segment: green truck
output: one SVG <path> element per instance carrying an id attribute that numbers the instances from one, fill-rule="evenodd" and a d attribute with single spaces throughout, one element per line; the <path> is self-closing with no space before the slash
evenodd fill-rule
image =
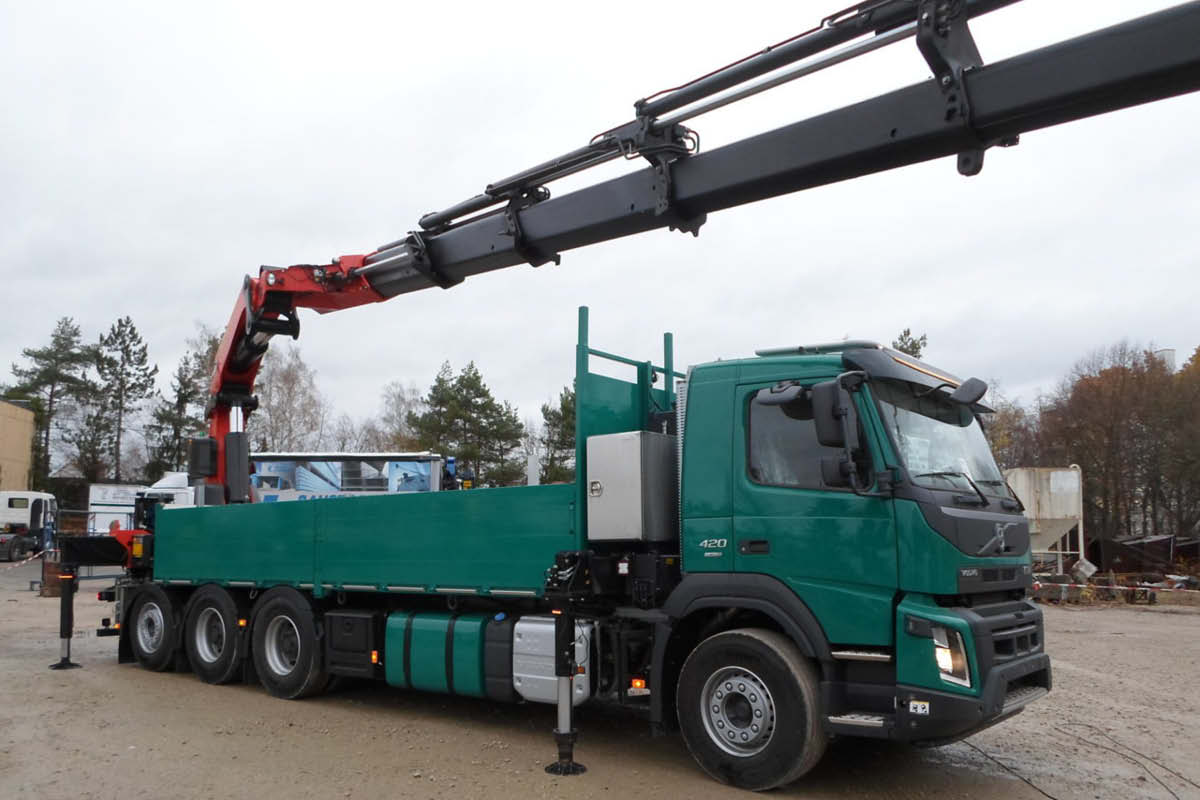
<path id="1" fill-rule="evenodd" d="M 521 264 L 558 263 L 564 251 L 655 229 L 698 233 L 710 212 L 948 155 L 963 175 L 978 174 L 987 148 L 1014 145 L 1021 133 L 1200 89 L 1200 3 L 1188 3 L 992 64 L 983 64 L 966 22 L 1011 0 L 881 0 L 844 9 L 807 32 L 668 91 L 638 100 L 633 120 L 600 133 L 582 147 L 487 185 L 482 193 L 426 216 L 402 239 L 327 263 L 264 268 L 245 280 L 217 353 L 210 391 L 208 436 L 192 443 L 190 469 L 197 506 L 179 509 L 142 497 L 134 530 L 63 542 L 62 668 L 70 667 L 72 565 L 123 563 L 125 575 L 103 595 L 118 605 L 101 634 L 119 636 L 119 657 L 153 670 L 188 669 L 210 684 L 252 679 L 284 699 L 317 694 L 335 677 L 374 679 L 402 687 L 480 697 L 482 701 L 555 703 L 558 759 L 547 771 L 576 773 L 574 707 L 589 701 L 641 708 L 656 730 L 679 730 L 699 765 L 715 779 L 757 791 L 789 783 L 815 766 L 832 736 L 876 737 L 928 745 L 953 741 L 1014 715 L 1052 686 L 1041 613 L 1030 600 L 1029 526 L 989 452 L 981 425 L 985 387 L 869 341 L 790 346 L 676 372 L 669 334 L 660 364 L 599 351 L 589 344 L 586 311 L 581 311 L 576 358 L 576 466 L 574 483 L 263 504 L 251 503 L 246 419 L 255 410 L 254 379 L 273 336 L 298 336 L 300 307 L 332 312 L 431 288 L 450 289 L 481 273 Z M 914 38 L 932 78 L 702 153 L 685 120 L 905 38 Z M 813 296 L 869 323 L 873 290 L 866 268 L 813 281 Z M 622 157 L 642 166 L 555 198 L 545 184 Z M 929 238 L 942 235 L 934 208 L 903 208 Z M 592 371 L 596 359 L 613 361 L 630 372 L 623 380 Z M 749 257 L 726 271 L 729 282 L 745 280 Z M 975 291 L 965 264 L 962 281 L 944 291 Z"/>
<path id="2" fill-rule="evenodd" d="M 372 678 L 397 686 L 505 701 L 558 702 L 554 610 L 574 617 L 572 705 L 590 700 L 642 706 L 656 727 L 680 730 L 699 764 L 716 779 L 759 790 L 786 783 L 816 765 L 830 736 L 870 736 L 928 744 L 952 741 L 1013 715 L 1051 688 L 1040 610 L 1027 598 L 1031 578 L 1028 526 L 991 456 L 978 420 L 980 382 L 963 381 L 901 353 L 866 342 L 783 348 L 746 359 L 699 364 L 678 375 L 668 348 L 660 365 L 618 356 L 590 347 L 583 308 L 577 349 L 576 482 L 567 484 L 201 507 L 161 506 L 131 543 L 132 570 L 114 589 L 123 657 L 155 670 L 185 665 L 212 684 L 251 677 L 280 697 L 297 698 L 321 691 L 333 676 Z M 617 361 L 632 373 L 627 381 L 591 371 L 593 359 Z"/>

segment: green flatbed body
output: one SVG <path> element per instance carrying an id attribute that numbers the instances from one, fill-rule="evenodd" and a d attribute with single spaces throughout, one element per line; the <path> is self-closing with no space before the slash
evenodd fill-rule
<path id="1" fill-rule="evenodd" d="M 154 578 L 167 582 L 310 586 L 316 594 L 355 586 L 356 590 L 481 594 L 503 593 L 542 594 L 545 571 L 558 551 L 582 548 L 584 539 L 576 529 L 575 484 L 334 498 L 306 501 L 166 509 L 160 514 L 155 537 Z"/>
<path id="2" fill-rule="evenodd" d="M 331 591 L 371 591 L 414 594 L 461 594 L 505 597 L 542 596 L 546 572 L 560 551 L 586 549 L 586 441 L 589 436 L 648 429 L 651 412 L 671 409 L 673 398 L 670 382 L 662 383 L 664 372 L 674 377 L 671 335 L 664 335 L 664 367 L 591 349 L 588 345 L 586 309 L 581 309 L 576 361 L 576 399 L 577 481 L 566 484 L 404 494 L 377 494 L 298 501 L 181 508 L 162 507 L 157 520 L 154 547 L 154 578 L 161 582 L 250 586 L 292 585 L 320 596 Z M 590 372 L 588 356 L 614 361 L 637 371 L 633 382 Z"/>

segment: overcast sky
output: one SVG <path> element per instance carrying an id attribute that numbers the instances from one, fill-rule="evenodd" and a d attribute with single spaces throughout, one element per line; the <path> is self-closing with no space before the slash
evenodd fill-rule
<path id="1" fill-rule="evenodd" d="M 261 264 L 322 263 L 339 254 L 367 252 L 416 228 L 418 216 L 479 192 L 485 184 L 584 143 L 594 134 L 630 118 L 632 101 L 798 32 L 844 3 L 743 3 L 733 16 L 696 4 L 658 18 L 598 4 L 544 3 L 33 3 L 2 0 L 0 14 L 0 254 L 5 304 L 0 331 L 1 383 L 22 347 L 43 345 L 58 316 L 73 316 L 91 341 L 120 315 L 133 317 L 165 379 L 199 322 L 223 329 L 243 277 Z M 950 158 L 710 215 L 698 238 L 662 231 L 564 253 L 562 266 L 518 267 L 333 315 L 302 312 L 301 348 L 337 409 L 359 417 L 375 413 L 380 387 L 395 378 L 427 386 L 442 361 L 477 363 L 496 395 L 530 416 L 572 378 L 576 306 L 591 306 L 593 347 L 659 361 L 663 330 L 676 333 L 677 365 L 745 355 L 760 347 L 857 337 L 890 342 L 904 326 L 928 335 L 927 359 L 959 374 L 999 380 L 1008 394 L 1030 402 L 1091 350 L 1123 339 L 1175 348 L 1181 364 L 1200 342 L 1197 322 L 1200 95 L 1191 95 L 1026 135 L 1017 148 L 990 151 L 982 175 L 962 179 Z M 926 78 L 929 71 L 910 41 L 690 122 L 707 149 Z M 985 62 L 996 60 L 1170 5 L 1165 2 L 1028 0 L 971 23 Z M 551 186 L 556 194 L 615 173 L 600 170 Z"/>

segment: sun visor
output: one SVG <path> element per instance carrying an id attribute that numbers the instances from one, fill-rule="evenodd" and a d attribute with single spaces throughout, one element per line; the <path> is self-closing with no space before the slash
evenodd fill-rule
<path id="1" fill-rule="evenodd" d="M 843 364 L 848 370 L 865 370 L 873 379 L 886 378 L 900 380 L 932 388 L 949 386 L 948 392 L 962 384 L 962 379 L 942 369 L 933 366 L 913 357 L 890 348 L 848 350 L 842 353 Z M 977 413 L 992 413 L 993 409 L 977 402 L 970 407 Z"/>

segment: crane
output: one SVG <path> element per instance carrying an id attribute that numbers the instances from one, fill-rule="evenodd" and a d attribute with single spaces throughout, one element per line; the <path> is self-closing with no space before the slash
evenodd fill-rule
<path id="1" fill-rule="evenodd" d="M 969 20 L 1011 4 L 1017 0 L 867 0 L 826 16 L 815 27 L 689 82 L 635 101 L 633 119 L 594 136 L 583 146 L 487 185 L 482 193 L 422 217 L 414 230 L 365 254 L 340 256 L 329 263 L 260 268 L 257 276 L 247 276 L 221 339 L 209 388 L 208 437 L 192 441 L 192 473 L 203 478 L 203 504 L 249 502 L 246 419 L 255 410 L 254 380 L 273 336 L 299 336 L 299 308 L 333 312 L 429 288 L 450 289 L 472 276 L 515 265 L 559 263 L 563 251 L 663 227 L 697 235 L 709 213 L 759 200 L 952 155 L 962 176 L 978 174 L 987 148 L 1014 145 L 1023 133 L 1200 89 L 1200 2 L 1190 2 L 991 64 L 983 64 L 969 28 Z M 911 37 L 933 73 L 928 80 L 700 153 L 698 133 L 684 124 L 693 117 Z M 619 158 L 647 162 L 638 170 L 553 198 L 546 184 Z"/>

